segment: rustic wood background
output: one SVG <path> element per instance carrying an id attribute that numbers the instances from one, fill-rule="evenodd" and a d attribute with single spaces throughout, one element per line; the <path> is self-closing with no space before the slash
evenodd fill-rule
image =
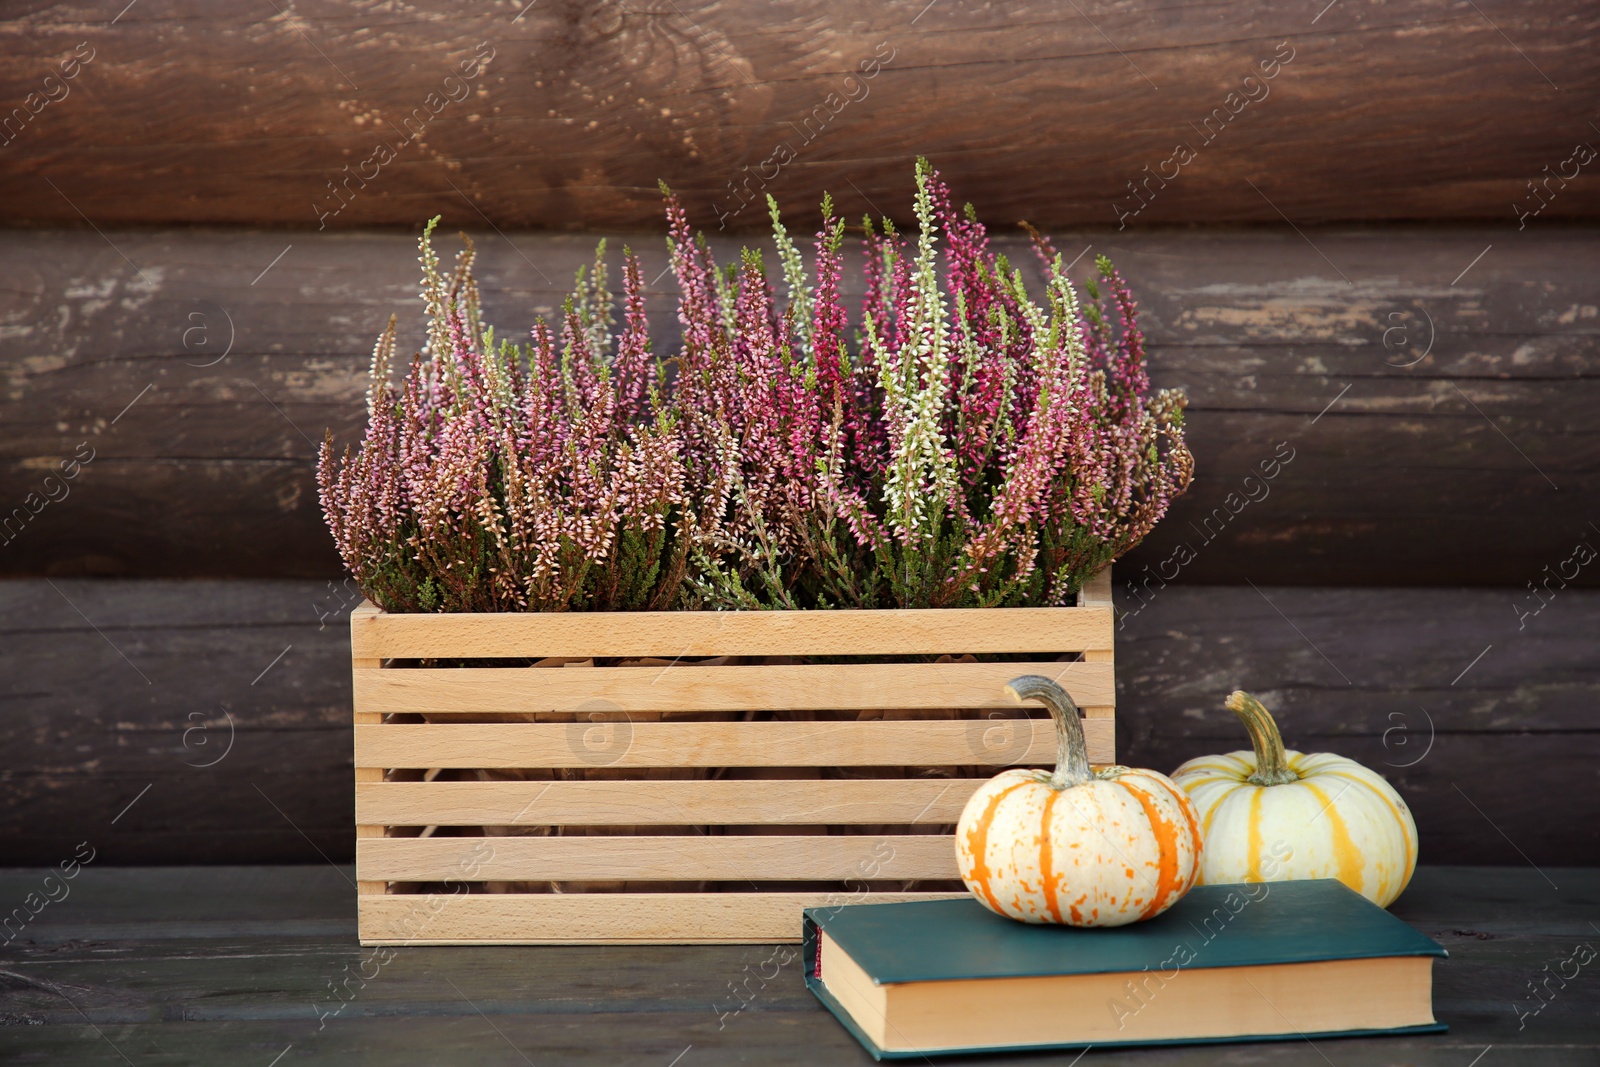
<path id="1" fill-rule="evenodd" d="M 789 3 L 455 0 L 426 5 L 318 0 L 262 9 L 179 0 L 145 0 L 115 19 L 116 3 L 36 3 L 12 16 L 0 100 L 20 100 L 82 42 L 93 52 L 66 98 L 45 108 L 11 146 L 0 194 L 17 218 L 58 222 L 312 225 L 341 202 L 327 188 L 356 173 L 351 199 L 327 226 L 412 225 L 447 201 L 468 202 L 501 227 L 654 227 L 658 178 L 681 189 L 703 215 L 735 209 L 728 185 L 809 198 L 830 187 L 846 210 L 905 212 L 909 160 L 928 154 L 992 217 L 1060 226 L 1113 224 L 1136 203 L 1128 189 L 1187 140 L 1200 155 L 1137 216 L 1139 224 L 1294 220 L 1506 218 L 1547 164 L 1554 171 L 1594 130 L 1600 10 L 1580 0 L 1478 7 L 1440 0 L 1200 4 L 953 3 L 816 0 Z M 1593 218 L 1600 196 L 1592 180 L 1562 189 L 1540 218 Z M 467 60 L 493 55 L 468 84 L 444 82 Z M 1203 119 L 1222 106 L 1231 118 L 1204 144 Z M 760 228 L 759 202 L 733 221 Z M 1258 82 L 1263 61 L 1280 62 L 1271 81 Z"/>
<path id="2" fill-rule="evenodd" d="M 109 868 L 98 857 L 72 884 L 67 904 L 46 908 L 9 949 L 0 1046 L 17 1065 L 157 1061 L 204 1064 L 332 1064 L 418 1061 L 495 1065 L 627 1063 L 677 1067 L 872 1067 L 873 1061 L 804 987 L 802 955 L 787 946 L 436 947 L 360 948 L 350 868 L 315 866 L 188 869 Z M 1388 1037 L 1197 1046 L 1090 1053 L 1082 1062 L 1169 1067 L 1302 1067 L 1309 1062 L 1417 1067 L 1463 1067 L 1492 1047 L 1480 1064 L 1592 1067 L 1600 1053 L 1600 984 L 1577 977 L 1548 1002 L 1527 988 L 1528 978 L 1585 958 L 1600 895 L 1600 871 L 1551 868 L 1552 884 L 1526 867 L 1423 867 L 1392 912 L 1449 950 L 1435 966 L 1434 1005 L 1450 1033 Z M 963 1055 L 960 1067 L 1063 1067 L 1076 1053 Z M 0 899 L 19 900 L 38 889 L 45 870 L 0 870 Z"/>
<path id="3" fill-rule="evenodd" d="M 1521 585 L 1562 562 L 1591 530 L 1581 503 L 1600 495 L 1600 378 L 1593 355 L 1600 301 L 1600 230 L 1572 227 L 1505 240 L 1496 228 L 1477 224 L 1443 231 L 1398 228 L 1316 230 L 1315 248 L 1291 231 L 1061 233 L 1065 255 L 1108 253 L 1126 270 L 1142 304 L 1155 382 L 1186 388 L 1197 482 L 1122 572 L 1160 579 L 1181 542 L 1196 553 L 1183 578 L 1209 582 Z M 96 452 L 63 499 L 42 510 L 0 555 L 4 573 L 334 578 L 340 569 L 318 507 L 312 460 L 327 428 L 342 442 L 358 438 L 372 341 L 394 311 L 413 346 L 423 338 L 413 237 L 397 235 L 188 231 L 118 232 L 114 249 L 94 231 L 14 231 L 0 247 L 0 269 L 13 280 L 0 299 L 10 330 L 0 337 L 0 420 L 9 430 L 0 463 L 0 500 L 19 500 L 41 480 L 43 457 L 71 455 L 86 440 Z M 513 335 L 558 307 L 578 267 L 593 260 L 595 238 L 485 234 L 480 248 L 486 317 Z M 659 351 L 673 345 L 675 286 L 659 276 L 651 301 Z M 662 236 L 629 236 L 652 278 L 667 266 Z M 1031 274 L 1033 255 L 1011 238 L 1001 242 Z M 1264 487 L 1260 464 L 1293 457 Z M 1577 570 L 1578 584 L 1600 585 L 1600 567 Z M 457 209 L 447 221 L 469 228 L 473 220 Z M 1454 286 L 1450 281 L 1501 238 Z"/>
<path id="4" fill-rule="evenodd" d="M 28 579 L 0 583 L 0 677 L 8 678 L 0 735 L 9 773 L 0 782 L 0 835 L 11 857 L 65 856 L 89 833 L 111 863 L 318 862 L 318 853 L 347 862 L 353 855 L 348 587 L 336 581 Z M 1344 753 L 1387 775 L 1411 805 L 1421 833 L 1423 861 L 1573 865 L 1600 856 L 1600 810 L 1593 785 L 1600 661 L 1592 652 L 1600 624 L 1600 592 L 1568 591 L 1519 630 L 1511 590 L 1169 586 L 1143 606 L 1119 596 L 1126 615 L 1118 637 L 1118 759 L 1169 771 L 1191 756 L 1248 747 L 1222 697 L 1247 686 L 1276 711 L 1290 747 Z"/>
<path id="5" fill-rule="evenodd" d="M 355 436 L 371 340 L 392 311 L 419 338 L 413 240 L 426 216 L 478 238 L 489 318 L 515 333 L 552 309 L 601 234 L 664 265 L 658 177 L 683 193 L 696 221 L 728 248 L 760 227 L 768 191 L 804 230 L 825 188 L 846 211 L 907 215 L 913 157 L 925 153 L 1003 235 L 1022 217 L 1053 228 L 1062 252 L 1115 258 L 1141 297 L 1157 383 L 1187 388 L 1198 479 L 1152 539 L 1119 565 L 1119 754 L 1158 769 L 1243 743 L 1220 699 L 1242 685 L 1280 709 L 1290 743 L 1345 752 L 1388 774 L 1415 808 L 1426 862 L 1573 864 L 1600 856 L 1600 731 L 1596 727 L 1600 565 L 1572 566 L 1579 543 L 1600 546 L 1600 355 L 1599 8 L 1566 0 L 1529 7 L 1435 1 L 1280 4 L 797 4 L 511 2 L 417 6 L 324 0 L 252 10 L 171 0 L 14 6 L 0 27 L 0 507 L 0 831 L 6 863 L 53 863 L 92 831 L 111 862 L 318 862 L 352 855 L 347 612 L 353 601 L 319 519 L 309 459 L 324 430 Z M 63 458 L 93 454 L 56 500 L 36 506 Z M 1261 499 L 1238 507 L 1252 471 L 1292 453 Z M 651 283 L 661 343 L 670 344 L 672 279 Z"/>

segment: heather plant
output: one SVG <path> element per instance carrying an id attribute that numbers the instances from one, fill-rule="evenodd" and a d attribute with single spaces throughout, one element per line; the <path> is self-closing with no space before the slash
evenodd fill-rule
<path id="1" fill-rule="evenodd" d="M 500 340 L 482 322 L 470 241 L 447 281 L 430 243 L 435 219 L 422 236 L 423 298 L 429 314 L 428 340 L 397 389 L 389 380 L 396 342 L 393 318 L 376 345 L 371 370 L 368 429 L 359 451 L 336 460 L 330 435 L 320 454 L 318 476 L 324 512 L 339 551 L 365 595 L 392 611 L 606 610 L 667 608 L 678 601 L 690 542 L 683 525 L 686 483 L 681 430 L 663 400 L 649 343 L 638 261 L 630 252 L 624 259 L 624 328 L 617 334 L 601 245 L 591 274 L 579 273 L 577 289 L 565 305 L 559 339 L 542 320 L 525 346 Z"/>
<path id="2" fill-rule="evenodd" d="M 1182 395 L 1174 390 L 1151 394 L 1134 302 L 1121 276 L 1103 256 L 1083 305 L 1048 240 L 1035 238 L 1046 276 L 1046 293 L 1035 302 L 1016 267 L 992 251 L 971 207 L 958 214 L 936 172 L 923 160 L 917 170 L 916 243 L 866 219 L 866 297 L 855 343 L 839 298 L 843 225 L 825 200 L 812 284 L 773 204 L 774 240 L 789 296 L 780 316 L 758 258 L 749 255 L 723 286 L 724 315 L 711 315 L 709 300 L 719 275 L 702 246 L 692 245 L 680 210 L 672 204 L 674 263 L 684 298 L 685 350 L 725 350 L 742 407 L 736 422 L 739 467 L 728 476 L 730 516 L 692 550 L 691 598 L 715 607 L 978 607 L 1068 603 L 1084 579 L 1139 542 L 1191 479 L 1193 462 L 1181 436 Z M 718 362 L 696 351 L 697 365 Z"/>
<path id="3" fill-rule="evenodd" d="M 1139 542 L 1191 479 L 1193 461 L 1182 440 L 1182 394 L 1150 389 L 1133 300 L 1122 278 L 1104 257 L 1082 303 L 1049 241 L 1036 235 L 1046 290 L 1035 300 L 1016 267 L 994 252 L 970 205 L 958 213 L 939 175 L 924 161 L 917 166 L 916 237 L 864 220 L 865 299 L 854 326 L 842 300 L 844 225 L 825 199 L 810 270 L 769 197 L 782 302 L 760 253 L 746 249 L 738 263 L 720 267 L 665 186 L 681 345 L 669 360 L 651 356 L 637 260 L 624 257 L 624 328 L 616 336 L 602 253 L 566 305 L 559 346 L 542 321 L 526 346 L 495 342 L 480 320 L 470 246 L 446 283 L 425 233 L 422 244 L 429 341 L 398 389 L 388 383 L 394 323 L 376 347 L 366 441 L 340 463 L 325 446 L 319 471 L 324 507 L 343 557 L 366 593 L 389 610 L 542 610 L 660 608 L 970 607 L 1068 603 L 1084 579 Z"/>

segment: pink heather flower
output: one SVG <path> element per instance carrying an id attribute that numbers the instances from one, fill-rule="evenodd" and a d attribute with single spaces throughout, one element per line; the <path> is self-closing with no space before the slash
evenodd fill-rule
<path id="1" fill-rule="evenodd" d="M 391 380 L 396 344 L 393 320 L 374 348 L 365 438 L 338 458 L 329 439 L 318 460 L 323 511 L 340 554 L 368 596 L 391 611 L 604 610 L 677 607 L 914 607 L 1068 603 L 1081 581 L 1139 542 L 1191 480 L 1194 463 L 1183 442 L 1181 392 L 1151 392 L 1136 304 L 1122 276 L 1102 257 L 1081 301 L 1048 239 L 1034 233 L 1048 285 L 1041 299 L 1030 295 L 1018 270 L 993 250 L 971 206 L 958 212 L 940 175 L 923 161 L 916 170 L 916 241 L 865 219 L 864 299 L 855 327 L 841 300 L 844 226 L 825 199 L 808 266 L 771 203 L 782 298 L 756 252 L 723 270 L 667 190 L 668 247 L 678 287 L 679 345 L 663 357 L 652 351 L 639 260 L 624 250 L 620 312 L 608 288 L 603 242 L 592 268 L 581 271 L 558 325 L 536 322 L 525 343 L 500 342 L 482 321 L 470 241 L 447 278 L 425 228 L 420 248 L 428 339 L 397 386 Z"/>

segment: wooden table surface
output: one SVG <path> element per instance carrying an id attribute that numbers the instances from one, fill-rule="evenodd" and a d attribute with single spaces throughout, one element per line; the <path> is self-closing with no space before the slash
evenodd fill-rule
<path id="1" fill-rule="evenodd" d="M 285 1067 L 295 1064 L 641 1064 L 653 1067 L 869 1063 L 866 1055 L 805 989 L 797 960 L 788 947 L 401 947 L 385 958 L 357 945 L 351 870 L 328 867 L 95 868 L 91 863 L 0 950 L 0 1062 L 7 1064 L 226 1064 Z M 1435 967 L 1437 1016 L 1452 1027 L 1448 1035 L 1088 1051 L 1082 1064 L 1194 1065 L 1219 1064 L 1439 1065 L 1481 1067 L 1600 1064 L 1600 957 L 1565 981 L 1551 976 L 1540 1002 L 1531 987 L 1600 947 L 1600 868 L 1432 868 L 1421 869 L 1394 912 L 1450 950 Z M 0 869 L 0 902 L 7 911 L 41 892 L 45 870 Z M 1071 1064 L 1078 1053 L 954 1059 L 954 1063 Z M 731 991 L 735 981 L 776 972 L 748 980 L 743 1002 Z"/>

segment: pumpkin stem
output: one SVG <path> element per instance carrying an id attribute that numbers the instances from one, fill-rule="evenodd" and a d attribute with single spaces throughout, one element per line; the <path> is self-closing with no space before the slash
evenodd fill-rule
<path id="1" fill-rule="evenodd" d="M 1242 691 L 1235 691 L 1226 699 L 1225 706 L 1237 716 L 1248 731 L 1256 758 L 1256 769 L 1247 780 L 1253 784 L 1264 786 L 1278 785 L 1298 781 L 1300 777 L 1288 767 L 1281 734 L 1271 714 L 1254 696 Z"/>
<path id="2" fill-rule="evenodd" d="M 1056 726 L 1057 742 L 1057 765 L 1048 782 L 1050 788 L 1060 790 L 1090 781 L 1094 777 L 1088 758 L 1085 737 L 1077 706 L 1067 692 L 1056 681 L 1037 675 L 1015 677 L 1005 688 L 1018 702 L 1036 698 L 1048 708 Z"/>

